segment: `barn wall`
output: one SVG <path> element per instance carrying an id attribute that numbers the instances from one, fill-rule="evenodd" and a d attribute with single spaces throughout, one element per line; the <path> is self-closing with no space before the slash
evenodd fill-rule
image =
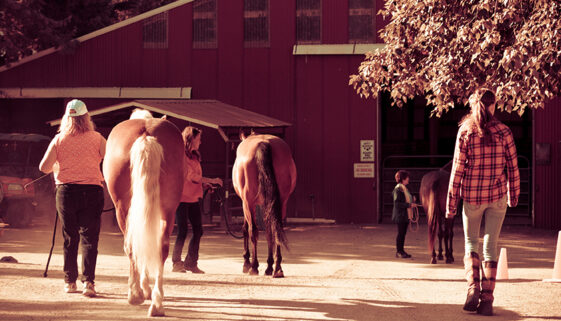
<path id="1" fill-rule="evenodd" d="M 142 21 L 83 42 L 73 49 L 51 54 L 0 73 L 0 87 L 192 87 L 192 99 L 212 98 L 286 121 L 294 124 L 286 131 L 286 139 L 293 150 L 299 173 L 297 188 L 292 201 L 290 216 L 331 218 L 341 222 L 376 222 L 377 195 L 374 189 L 376 178 L 353 178 L 353 164 L 360 162 L 360 139 L 376 140 L 376 101 L 360 99 L 348 85 L 348 76 L 356 71 L 363 57 L 359 55 L 337 56 L 332 55 L 296 56 L 292 54 L 295 43 L 295 0 L 270 0 L 270 46 L 261 48 L 245 48 L 243 41 L 243 0 L 218 0 L 218 49 L 192 49 L 192 4 L 187 4 L 168 11 L 169 34 L 168 49 L 144 49 L 142 43 Z M 324 1 L 322 5 L 322 44 L 348 44 L 348 1 Z M 64 98 L 37 105 L 49 120 L 57 117 L 64 106 Z M 17 104 L 29 106 L 34 103 L 26 100 L 10 100 L 9 104 L 4 100 L 0 108 L 15 108 Z M 205 130 L 206 143 L 217 146 L 219 141 Z M 204 154 L 207 160 L 214 160 L 216 155 L 224 155 L 223 151 L 215 153 L 207 150 Z M 95 107 L 103 100 L 90 100 L 87 105 Z M 381 8 L 384 0 L 376 0 L 376 10 Z M 376 25 L 381 26 L 385 23 L 377 16 Z M 219 171 L 219 164 L 214 163 L 212 172 Z"/>
<path id="2" fill-rule="evenodd" d="M 535 121 L 534 125 L 535 141 L 536 144 L 548 144 L 550 149 L 549 157 L 540 162 L 536 158 L 536 163 L 534 171 L 535 175 L 534 215 L 536 227 L 551 229 L 561 229 L 561 216 L 559 210 L 558 201 L 561 196 L 561 187 L 559 183 L 561 176 L 561 128 L 559 125 L 561 118 L 561 98 L 557 98 L 545 105 L 545 109 L 541 109 L 534 112 Z"/>

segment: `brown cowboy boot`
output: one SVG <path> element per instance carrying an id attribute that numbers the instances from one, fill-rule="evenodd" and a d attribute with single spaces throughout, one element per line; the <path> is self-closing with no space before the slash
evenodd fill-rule
<path id="1" fill-rule="evenodd" d="M 480 291 L 480 265 L 481 263 L 478 254 L 472 251 L 469 255 L 464 257 L 465 276 L 468 284 L 468 291 L 466 301 L 464 305 L 463 309 L 467 311 L 476 311 L 479 303 Z"/>
<path id="2" fill-rule="evenodd" d="M 487 316 L 493 316 L 493 309 L 492 305 L 494 300 L 493 294 L 495 286 L 497 270 L 497 261 L 483 261 L 483 267 L 481 285 L 480 305 L 477 308 L 477 313 Z"/>

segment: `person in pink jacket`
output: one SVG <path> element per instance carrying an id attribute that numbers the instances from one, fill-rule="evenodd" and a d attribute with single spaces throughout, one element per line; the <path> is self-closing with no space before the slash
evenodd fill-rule
<path id="1" fill-rule="evenodd" d="M 188 126 L 183 130 L 182 134 L 185 146 L 185 156 L 184 160 L 185 176 L 183 191 L 180 204 L 177 209 L 176 213 L 177 235 L 172 254 L 173 272 L 183 272 L 190 271 L 193 273 L 205 273 L 198 266 L 200 240 L 203 234 L 202 217 L 199 202 L 203 195 L 203 184 L 217 184 L 222 186 L 222 180 L 219 178 L 210 179 L 202 176 L 201 157 L 199 150 L 202 131 L 192 126 Z M 181 260 L 182 252 L 188 229 L 187 219 L 191 223 L 193 234 L 189 243 L 188 252 L 184 261 Z"/>

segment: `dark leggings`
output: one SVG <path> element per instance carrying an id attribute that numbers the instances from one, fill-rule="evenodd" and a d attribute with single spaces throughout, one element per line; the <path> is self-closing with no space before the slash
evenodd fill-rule
<path id="1" fill-rule="evenodd" d="M 103 187 L 96 185 L 64 184 L 56 186 L 56 208 L 61 222 L 64 241 L 64 264 L 65 282 L 70 283 L 75 282 L 78 277 L 78 271 L 77 260 L 79 243 L 81 243 L 82 253 L 82 276 L 81 281 L 85 281 L 94 282 L 96 264 L 98 252 L 98 245 L 100 229 L 100 219 L 104 203 Z"/>
<path id="2" fill-rule="evenodd" d="M 396 248 L 397 252 L 404 252 L 404 243 L 409 223 L 410 222 L 405 222 L 403 223 L 397 223 L 397 227 L 398 233 L 396 239 Z"/>
<path id="3" fill-rule="evenodd" d="M 189 243 L 188 252 L 184 262 L 185 266 L 196 266 L 199 256 L 199 250 L 200 240 L 203 234 L 202 219 L 199 202 L 193 203 L 187 203 L 181 202 L 176 211 L 177 236 L 172 255 L 172 262 L 175 263 L 181 261 L 182 252 L 188 231 L 188 225 L 187 218 L 191 224 L 193 230 L 193 234 Z"/>

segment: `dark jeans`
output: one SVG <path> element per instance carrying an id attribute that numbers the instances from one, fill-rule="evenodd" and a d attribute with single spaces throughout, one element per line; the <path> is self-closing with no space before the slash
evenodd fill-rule
<path id="1" fill-rule="evenodd" d="M 403 223 L 397 223 L 397 227 L 398 233 L 396 239 L 396 248 L 397 252 L 403 252 L 404 250 L 404 246 L 405 236 L 408 228 L 409 222 L 405 222 Z"/>
<path id="2" fill-rule="evenodd" d="M 57 185 L 56 192 L 56 207 L 62 226 L 62 232 L 64 239 L 64 262 L 65 282 L 69 283 L 77 281 L 78 275 L 77 259 L 79 242 L 81 242 L 82 254 L 82 282 L 89 281 L 94 283 L 97 257 L 100 228 L 100 219 L 104 204 L 104 200 L 103 187 L 95 185 L 67 184 Z"/>
<path id="3" fill-rule="evenodd" d="M 199 256 L 199 250 L 200 240 L 203 234 L 202 219 L 199 202 L 193 203 L 187 203 L 181 202 L 176 211 L 177 236 L 172 256 L 172 262 L 176 263 L 181 261 L 182 252 L 184 244 L 188 231 L 188 227 L 187 218 L 191 224 L 193 230 L 193 234 L 189 243 L 188 252 L 184 262 L 185 266 L 196 266 Z"/>

